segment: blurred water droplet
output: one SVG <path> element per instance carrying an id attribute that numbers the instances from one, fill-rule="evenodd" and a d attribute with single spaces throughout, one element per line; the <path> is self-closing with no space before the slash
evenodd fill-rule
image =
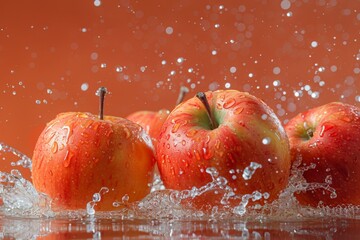
<path id="1" fill-rule="evenodd" d="M 269 137 L 266 137 L 262 139 L 262 144 L 266 145 L 270 144 L 271 140 Z"/>
<path id="2" fill-rule="evenodd" d="M 99 7 L 101 5 L 101 1 L 99 0 L 94 0 L 94 5 L 95 7 Z"/>

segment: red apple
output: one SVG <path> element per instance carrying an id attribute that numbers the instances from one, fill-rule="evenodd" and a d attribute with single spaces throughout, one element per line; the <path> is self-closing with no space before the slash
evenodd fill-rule
<path id="1" fill-rule="evenodd" d="M 40 135 L 36 144 L 33 155 L 32 178 L 34 185 L 38 191 L 43 192 L 50 196 L 58 207 L 66 209 L 76 209 L 85 208 L 87 203 L 92 200 L 93 194 L 99 192 L 102 187 L 107 187 L 109 191 L 96 206 L 96 210 L 113 210 L 112 202 L 121 200 L 123 196 L 128 195 L 130 201 L 140 200 L 150 192 L 150 186 L 152 182 L 155 161 L 150 138 L 140 126 L 126 119 L 110 116 L 103 116 L 103 101 L 102 99 L 99 117 L 90 113 L 70 112 L 59 114 L 55 119 L 48 123 L 46 127 Z M 106 89 L 101 88 L 103 95 Z"/>
<path id="2" fill-rule="evenodd" d="M 163 125 L 160 136 L 157 151 L 157 163 L 165 187 L 178 190 L 190 189 L 194 186 L 198 188 L 210 182 L 212 178 L 205 170 L 211 167 L 216 168 L 220 176 L 225 177 L 229 186 L 233 188 L 235 194 L 250 194 L 256 190 L 262 193 L 268 192 L 270 195 L 267 201 L 271 201 L 277 198 L 281 190 L 287 185 L 290 168 L 290 153 L 288 139 L 280 122 L 272 110 L 261 100 L 249 94 L 233 90 L 220 90 L 213 92 L 199 93 L 194 97 L 179 105 L 172 111 Z M 205 204 L 216 204 L 216 196 L 210 196 L 205 198 L 199 202 Z M 249 167 L 254 171 L 252 176 L 247 176 Z"/>
<path id="3" fill-rule="evenodd" d="M 336 190 L 336 194 L 331 194 L 331 192 L 321 188 L 300 192 L 297 196 L 298 200 L 305 205 L 317 206 L 320 201 L 325 205 L 334 206 L 341 204 L 360 204 L 360 190 L 358 187 L 360 184 L 360 108 L 339 102 L 334 102 L 319 107 L 313 108 L 305 112 L 299 114 L 290 120 L 285 127 L 290 142 L 292 163 L 298 158 L 302 159 L 302 164 L 308 166 L 315 163 L 315 168 L 305 171 L 303 175 L 308 183 L 319 183 L 332 182 L 329 186 Z"/>
<path id="4" fill-rule="evenodd" d="M 150 136 L 152 140 L 155 150 L 157 144 L 160 131 L 163 124 L 170 112 L 170 111 L 166 109 L 162 109 L 158 111 L 145 111 L 147 110 L 139 111 L 135 112 L 126 117 L 128 119 L 142 126 L 145 130 Z M 184 98 L 186 93 L 188 93 L 189 89 L 183 86 L 180 89 L 179 95 L 176 104 L 177 105 L 182 102 Z"/>

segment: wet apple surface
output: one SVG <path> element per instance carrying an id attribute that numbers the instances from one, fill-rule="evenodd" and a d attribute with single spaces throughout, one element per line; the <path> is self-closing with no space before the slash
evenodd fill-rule
<path id="1" fill-rule="evenodd" d="M 206 170 L 213 167 L 218 171 L 220 176 L 224 177 L 235 194 L 250 194 L 257 191 L 267 196 L 259 202 L 276 200 L 280 191 L 284 189 L 287 184 L 290 171 L 290 153 L 288 139 L 280 122 L 272 110 L 261 100 L 249 94 L 233 90 L 207 92 L 206 97 L 208 101 L 210 110 L 213 114 L 213 122 L 203 103 L 195 97 L 179 105 L 171 112 L 163 126 L 157 150 L 158 167 L 165 186 L 170 189 L 182 190 L 205 185 L 212 180 Z M 207 196 L 203 203 L 212 205 L 211 196 Z M 222 197 L 220 193 L 216 198 Z"/>
<path id="2" fill-rule="evenodd" d="M 87 113 L 71 112 L 60 114 L 48 124 L 40 136 L 34 150 L 32 176 L 34 186 L 41 192 L 48 194 L 55 202 L 60 207 L 67 209 L 75 209 L 84 208 L 88 202 L 92 200 L 93 194 L 99 191 L 103 187 L 107 187 L 109 191 L 95 209 L 106 210 L 114 209 L 113 202 L 121 200 L 127 194 L 130 202 L 140 200 L 150 192 L 150 186 L 152 182 L 155 159 L 149 136 L 142 130 L 140 126 L 125 119 L 109 116 L 105 116 L 103 120 L 99 120 L 97 116 Z"/>
<path id="3" fill-rule="evenodd" d="M 156 149 L 157 144 L 161 129 L 162 126 L 168 116 L 170 112 L 170 110 L 166 109 L 162 109 L 158 111 L 145 111 L 147 110 L 139 111 L 135 112 L 127 116 L 126 118 L 142 126 L 145 130 L 150 136 L 155 149 Z M 180 104 L 183 100 L 185 96 L 185 94 L 189 92 L 189 89 L 181 85 L 178 98 L 175 105 L 176 105 Z"/>
<path id="4" fill-rule="evenodd" d="M 312 189 L 298 194 L 298 198 L 301 203 L 311 205 L 315 207 L 320 203 L 329 206 L 333 206 L 351 204 L 356 205 L 360 205 L 360 191 L 357 187 L 360 183 L 360 110 L 358 107 L 338 102 L 328 103 L 328 104 L 311 109 L 294 117 L 285 127 L 287 133 L 289 137 L 291 149 L 292 162 L 301 160 L 301 164 L 308 166 L 314 164 L 313 168 L 306 171 L 303 175 L 308 183 L 323 183 L 328 182 L 331 188 L 337 191 L 333 193 L 322 188 Z"/>

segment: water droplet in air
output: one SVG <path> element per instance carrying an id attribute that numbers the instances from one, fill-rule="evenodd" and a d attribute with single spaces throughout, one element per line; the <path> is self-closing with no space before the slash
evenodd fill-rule
<path id="1" fill-rule="evenodd" d="M 101 1 L 99 0 L 94 0 L 94 5 L 95 7 L 99 7 L 101 5 Z"/>
<path id="2" fill-rule="evenodd" d="M 122 72 L 123 71 L 123 67 L 119 66 L 118 65 L 115 69 L 116 72 Z"/>
<path id="3" fill-rule="evenodd" d="M 286 10 L 290 8 L 291 6 L 291 2 L 288 0 L 282 0 L 280 4 L 281 8 L 284 10 Z"/>
<path id="4" fill-rule="evenodd" d="M 89 87 L 89 84 L 87 83 L 83 83 L 81 86 L 81 90 L 83 91 L 87 91 Z"/>
<path id="5" fill-rule="evenodd" d="M 266 145 L 270 144 L 271 140 L 269 137 L 266 137 L 262 139 L 262 144 Z"/>
<path id="6" fill-rule="evenodd" d="M 165 30 L 166 34 L 171 35 L 173 32 L 173 28 L 169 26 L 169 28 L 168 26 Z"/>
<path id="7" fill-rule="evenodd" d="M 316 48 L 318 45 L 319 44 L 315 41 L 312 41 L 311 43 L 311 47 Z"/>

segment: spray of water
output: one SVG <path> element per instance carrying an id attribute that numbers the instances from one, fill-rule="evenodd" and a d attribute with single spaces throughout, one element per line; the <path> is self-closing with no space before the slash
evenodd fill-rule
<path id="1" fill-rule="evenodd" d="M 305 207 L 300 205 L 295 196 L 297 192 L 319 189 L 326 190 L 331 197 L 336 197 L 336 191 L 331 187 L 332 177 L 328 176 L 323 183 L 307 183 L 302 174 L 307 170 L 316 168 L 315 164 L 307 166 L 301 166 L 301 156 L 297 160 L 293 165 L 288 186 L 281 193 L 278 199 L 264 205 L 255 203 L 260 200 L 269 198 L 269 193 L 256 191 L 245 194 L 235 194 L 235 190 L 228 185 L 228 180 L 220 175 L 216 168 L 209 168 L 205 170 L 211 177 L 211 181 L 203 186 L 180 191 L 165 189 L 159 175 L 155 175 L 150 194 L 140 201 L 130 203 L 128 195 L 124 195 L 120 201 L 114 201 L 113 206 L 120 209 L 110 212 L 95 212 L 96 206 L 106 195 L 109 189 L 105 186 L 93 195 L 83 210 L 54 212 L 51 207 L 51 199 L 43 193 L 37 192 L 31 182 L 23 178 L 19 170 L 13 169 L 8 173 L 0 171 L 0 213 L 4 215 L 36 217 L 48 217 L 63 216 L 74 218 L 87 216 L 116 217 L 123 219 L 197 219 L 254 218 L 288 219 L 295 218 L 332 216 L 352 218 L 360 218 L 360 207 L 350 205 L 331 208 L 320 203 L 317 208 Z M 204 194 L 214 192 L 222 194 L 219 205 L 212 206 L 210 212 L 195 209 L 191 201 Z M 13 166 L 20 166 L 31 169 L 31 159 L 17 150 L 3 143 L 0 143 L 0 154 L 10 153 L 20 159 L 10 164 Z M 244 171 L 244 179 L 250 182 L 253 173 L 262 166 L 256 163 L 251 163 Z M 235 206 L 230 206 L 229 202 L 235 200 L 239 203 Z"/>
<path id="2" fill-rule="evenodd" d="M 43 216 L 50 217 L 55 215 L 51 208 L 51 200 L 49 197 L 42 193 L 37 192 L 31 182 L 23 178 L 19 170 L 14 169 L 9 172 L 11 173 L 0 172 L 0 199 L 2 203 L 0 207 L 0 211 L 4 214 L 9 215 L 34 216 L 39 217 Z M 12 166 L 20 166 L 31 169 L 31 159 L 17 150 L 3 143 L 0 143 L 0 151 L 7 153 L 11 153 L 20 159 L 12 164 Z"/>

